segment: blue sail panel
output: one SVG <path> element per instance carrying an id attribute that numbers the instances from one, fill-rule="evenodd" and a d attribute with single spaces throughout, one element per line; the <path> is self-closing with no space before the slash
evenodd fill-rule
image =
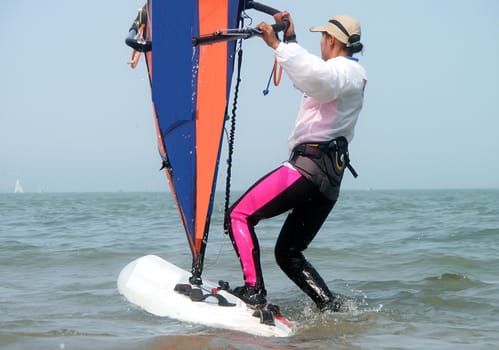
<path id="1" fill-rule="evenodd" d="M 151 80 L 152 94 L 160 150 L 167 173 L 170 185 L 182 219 L 193 256 L 193 263 L 202 263 L 212 210 L 225 116 L 234 64 L 235 43 L 224 42 L 201 47 L 192 45 L 192 38 L 221 29 L 237 27 L 240 19 L 241 0 L 186 0 L 173 2 L 148 0 L 149 23 L 148 40 L 152 40 L 152 52 L 148 57 L 148 68 Z"/>

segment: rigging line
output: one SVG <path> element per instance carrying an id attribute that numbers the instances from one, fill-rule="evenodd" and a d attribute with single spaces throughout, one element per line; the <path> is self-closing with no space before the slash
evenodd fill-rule
<path id="1" fill-rule="evenodd" d="M 251 26 L 253 22 L 253 19 L 244 9 L 241 13 L 241 27 L 247 26 Z M 248 23 L 246 25 L 244 24 L 245 20 L 248 20 Z"/>
<path id="2" fill-rule="evenodd" d="M 236 122 L 236 117 L 237 103 L 239 91 L 239 87 L 241 80 L 241 75 L 242 57 L 243 52 L 242 47 L 242 40 L 240 40 L 238 50 L 237 74 L 232 110 L 231 123 L 229 135 L 228 151 L 227 168 L 226 186 L 225 195 L 224 218 L 224 230 L 225 234 L 228 234 L 227 226 L 228 213 L 230 202 L 231 174 L 232 172 L 232 158 L 234 149 L 234 145 Z"/>

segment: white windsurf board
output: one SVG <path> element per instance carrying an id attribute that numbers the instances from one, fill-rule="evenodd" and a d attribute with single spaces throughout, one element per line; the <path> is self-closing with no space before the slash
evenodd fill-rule
<path id="1" fill-rule="evenodd" d="M 191 274 L 177 266 L 155 255 L 147 255 L 134 260 L 123 268 L 118 278 L 118 290 L 127 300 L 154 315 L 162 317 L 167 317 L 187 322 L 205 325 L 211 327 L 233 330 L 260 336 L 289 337 L 295 332 L 293 323 L 280 316 L 274 316 L 274 326 L 262 323 L 260 317 L 253 316 L 255 310 L 249 307 L 242 301 L 225 290 L 217 290 L 218 284 L 203 279 L 202 291 L 205 296 L 215 291 L 228 302 L 236 305 L 230 306 L 220 306 L 218 298 L 211 296 L 202 301 L 194 301 L 187 295 L 175 291 L 175 287 L 180 284 L 185 285 L 190 288 L 189 278 Z M 198 288 L 196 285 L 191 288 Z"/>

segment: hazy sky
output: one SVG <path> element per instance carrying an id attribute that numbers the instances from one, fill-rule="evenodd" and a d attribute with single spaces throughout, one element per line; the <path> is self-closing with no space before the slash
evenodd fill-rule
<path id="1" fill-rule="evenodd" d="M 268 0 L 263 2 L 273 7 L 290 11 L 294 19 L 299 43 L 318 55 L 320 34 L 308 32 L 310 26 L 323 24 L 335 13 L 351 13 L 362 22 L 364 55 L 359 57 L 368 74 L 365 103 L 351 148 L 352 163 L 360 175 L 356 180 L 346 173 L 344 189 L 499 188 L 499 182 L 499 65 L 499 0 L 450 0 L 388 1 Z M 128 29 L 143 1 L 131 0 L 42 1 L 34 0 L 17 0 L 0 2 L 0 25 L 3 48 L 0 58 L 0 192 L 13 192 L 16 178 L 20 178 L 26 191 L 98 191 L 167 190 L 166 177 L 159 170 L 161 163 L 157 150 L 148 82 L 143 61 L 134 71 L 127 64 L 132 51 L 123 44 Z M 286 78 L 264 98 L 262 92 L 273 64 L 272 52 L 259 38 L 244 41 L 244 57 L 232 182 L 233 188 L 242 190 L 287 158 L 287 139 L 296 116 L 300 95 Z M 268 17 L 251 10 L 255 25 Z M 223 166 L 219 174 L 225 182 Z"/>

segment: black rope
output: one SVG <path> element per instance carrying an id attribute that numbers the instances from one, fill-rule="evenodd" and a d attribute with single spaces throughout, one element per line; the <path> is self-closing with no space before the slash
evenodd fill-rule
<path id="1" fill-rule="evenodd" d="M 234 150 L 235 131 L 236 125 L 236 118 L 237 102 L 239 90 L 239 86 L 241 81 L 240 74 L 241 76 L 242 56 L 242 45 L 240 41 L 239 45 L 238 54 L 237 77 L 234 92 L 234 96 L 232 110 L 231 123 L 229 135 L 227 167 L 226 187 L 225 194 L 224 224 L 224 232 L 228 235 L 228 230 L 227 219 L 230 201 L 231 176 L 232 170 L 232 158 Z"/>

